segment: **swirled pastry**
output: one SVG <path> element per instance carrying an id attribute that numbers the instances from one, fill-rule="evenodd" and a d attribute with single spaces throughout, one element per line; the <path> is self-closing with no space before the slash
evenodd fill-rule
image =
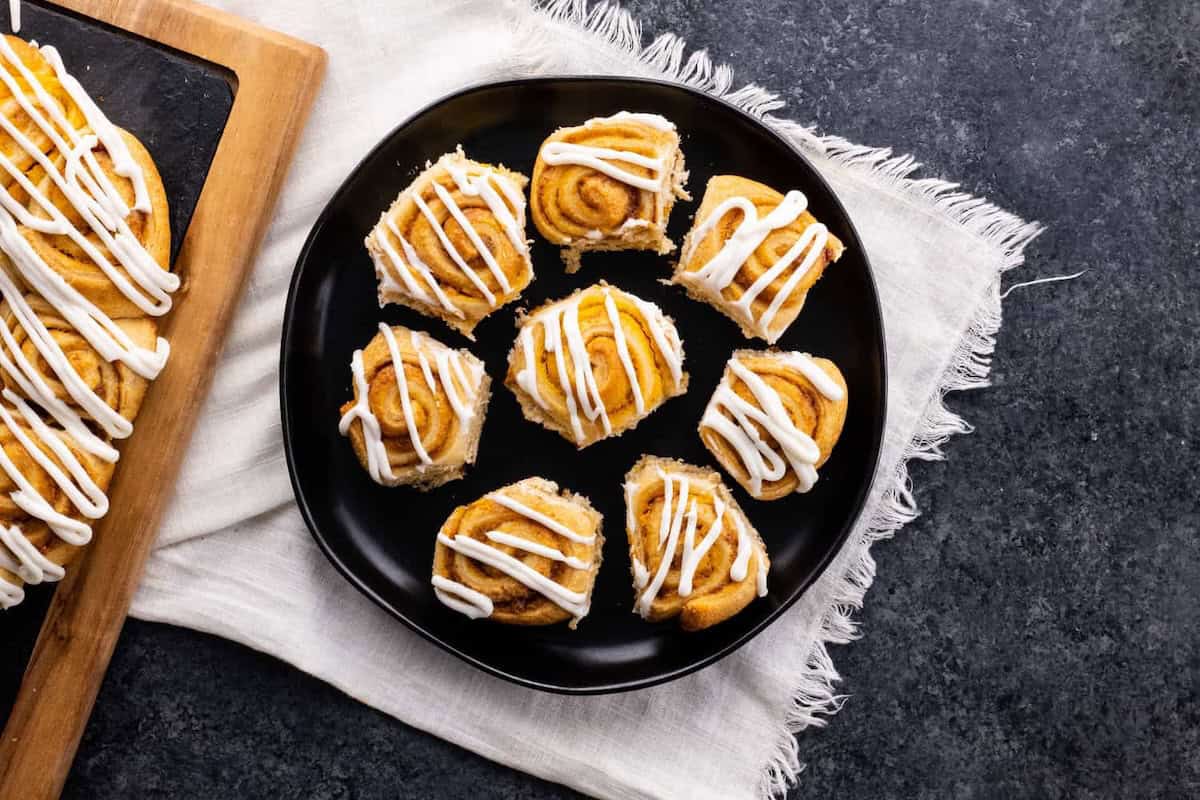
<path id="1" fill-rule="evenodd" d="M 472 161 L 460 150 L 443 156 L 404 189 L 364 240 L 379 279 L 379 303 L 397 303 L 437 318 L 471 338 L 474 327 L 489 314 L 518 297 L 534 277 L 525 232 L 525 176 L 505 168 Z"/>
<path id="2" fill-rule="evenodd" d="M 577 292 L 565 299 L 545 305 L 519 320 L 520 332 L 509 357 L 509 367 L 505 383 L 519 399 L 525 417 L 559 433 L 581 448 L 634 427 L 665 401 L 686 391 L 688 376 L 683 370 L 684 357 L 681 339 L 672 321 L 654 304 L 602 282 Z"/>
<path id="3" fill-rule="evenodd" d="M 739 351 L 733 354 L 698 426 L 701 440 L 728 473 L 758 500 L 777 500 L 795 492 L 808 492 L 817 480 L 817 469 L 826 462 L 843 428 L 848 404 L 846 382 L 834 362 L 797 352 Z"/>
<path id="4" fill-rule="evenodd" d="M 34 408 L 7 388 L 2 390 L 0 404 L 0 608 L 8 608 L 24 600 L 23 585 L 60 581 L 65 575 L 65 567 L 92 536 L 91 523 L 108 512 L 108 501 L 105 493 L 113 470 L 113 464 L 83 451 L 67 433 L 43 421 Z"/>
<path id="5" fill-rule="evenodd" d="M 432 582 L 436 596 L 444 605 L 473 619 L 486 617 L 502 623 L 522 625 L 545 625 L 570 620 L 571 629 L 589 612 L 591 594 L 602 557 L 602 517 L 584 497 L 562 490 L 552 481 L 534 477 L 506 486 L 454 511 L 438 533 Z"/>
<path id="6" fill-rule="evenodd" d="M 128 132 L 120 130 L 117 134 L 124 148 L 121 157 L 127 163 L 117 163 L 107 149 L 99 149 L 91 154 L 98 170 L 106 176 L 118 196 L 113 201 L 129 211 L 114 235 L 100 226 L 92 226 L 80 236 L 73 230 L 56 229 L 52 220 L 65 210 L 68 220 L 77 226 L 85 221 L 77 212 L 71 213 L 72 205 L 56 175 L 38 164 L 28 174 L 42 196 L 47 197 L 56 210 L 45 209 L 37 200 L 27 199 L 29 214 L 43 225 L 30 225 L 22 232 L 34 252 L 72 287 L 104 313 L 114 318 L 163 315 L 171 306 L 170 293 L 178 287 L 178 277 L 167 271 L 171 244 L 166 194 L 156 168 L 146 148 Z M 129 169 L 130 160 L 145 177 L 143 194 L 139 198 L 136 185 L 121 174 Z M 49 224 L 50 230 L 38 229 Z"/>
<path id="7" fill-rule="evenodd" d="M 151 157 L 135 137 L 111 124 L 50 46 L 37 47 L 8 36 L 0 38 L 0 112 L 7 121 L 0 135 L 0 456 L 0 608 L 10 607 L 23 597 L 22 584 L 58 580 L 68 559 L 91 538 L 91 523 L 107 511 L 106 487 L 118 456 L 117 441 L 129 436 L 149 383 L 164 367 L 170 347 L 157 333 L 156 318 L 168 311 L 181 280 L 168 270 L 170 235 L 166 193 Z"/>
<path id="8" fill-rule="evenodd" d="M 841 257 L 844 245 L 807 211 L 807 198 L 795 189 L 784 195 L 765 185 L 739 176 L 717 175 L 709 181 L 693 227 L 686 238 L 672 281 L 685 287 L 689 295 L 718 309 L 737 323 L 747 338 L 760 338 L 774 344 L 800 314 L 808 292 L 829 265 Z"/>
<path id="9" fill-rule="evenodd" d="M 27 308 L 15 309 L 6 302 L 0 303 L 0 322 L 5 330 L 0 331 L 5 347 L 0 348 L 0 381 L 17 394 L 28 399 L 36 395 L 25 369 L 31 369 L 45 384 L 54 398 L 74 408 L 81 416 L 93 419 L 116 416 L 132 424 L 140 408 L 150 382 L 121 362 L 109 362 L 72 326 L 38 295 L 30 294 L 24 297 Z M 157 336 L 155 321 L 147 316 L 114 319 L 115 324 L 136 344 L 144 348 L 154 348 Z M 38 340 L 30 334 L 30 329 L 47 332 L 72 369 L 61 378 L 40 352 Z M 90 391 L 72 393 L 71 388 L 78 380 Z M 23 324 L 21 319 L 31 313 L 36 321 Z M 24 359 L 15 358 L 18 352 Z"/>
<path id="10" fill-rule="evenodd" d="M 0 153 L 9 160 L 16 171 L 24 173 L 36 163 L 34 153 L 49 153 L 55 146 L 50 134 L 36 119 L 35 115 L 39 113 L 38 102 L 28 112 L 22 101 L 28 96 L 35 96 L 31 82 L 36 82 L 44 95 L 55 110 L 67 116 L 74 126 L 81 127 L 85 121 L 77 104 L 71 99 L 54 68 L 37 46 L 13 36 L 4 36 L 8 51 L 6 61 L 10 78 L 21 91 L 14 93 L 8 82 L 0 82 L 0 112 L 12 127 L 32 146 L 27 148 L 10 130 L 0 130 Z M 12 171 L 0 169 L 0 186 L 9 187 L 17 181 Z"/>
<path id="11" fill-rule="evenodd" d="M 340 432 L 350 438 L 355 454 L 372 479 L 384 486 L 413 485 L 421 489 L 430 489 L 462 476 L 465 465 L 474 463 L 490 393 L 490 380 L 481 361 L 466 350 L 454 350 L 425 334 L 399 326 L 392 327 L 380 322 L 379 332 L 364 349 L 355 351 L 351 363 L 354 399 L 341 406 Z"/>
<path id="12" fill-rule="evenodd" d="M 534 167 L 530 210 L 536 227 L 548 241 L 564 247 L 563 257 L 569 273 L 578 270 L 582 252 L 605 250 L 651 250 L 663 255 L 676 248 L 666 236 L 666 227 L 675 199 L 690 199 L 684 188 L 687 175 L 675 125 L 659 115 L 623 112 L 604 118 L 591 119 L 579 126 L 557 130 L 542 144 Z"/>
<path id="13" fill-rule="evenodd" d="M 759 596 L 766 596 L 769 560 L 761 538 L 716 473 L 672 459 L 644 456 L 625 477 L 626 522 L 635 591 L 635 612 L 650 622 L 679 617 L 682 628 L 691 631 L 708 628 L 737 614 Z"/>

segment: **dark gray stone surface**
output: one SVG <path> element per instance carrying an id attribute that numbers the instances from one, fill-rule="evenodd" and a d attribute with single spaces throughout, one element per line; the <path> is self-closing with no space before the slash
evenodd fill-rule
<path id="1" fill-rule="evenodd" d="M 1200 518 L 1200 389 L 1197 119 L 1200 108 L 1200 7 L 1190 0 L 1058 3 L 961 0 L 929 2 L 647 0 L 629 3 L 651 30 L 673 29 L 731 62 L 741 77 L 784 90 L 791 115 L 861 142 L 890 145 L 926 161 L 929 174 L 947 176 L 1050 229 L 1029 250 L 1031 276 L 1090 269 L 1082 280 L 1015 292 L 1007 303 L 991 390 L 954 397 L 952 404 L 977 426 L 977 434 L 951 442 L 948 462 L 916 466 L 914 477 L 923 517 L 876 551 L 880 574 L 861 618 L 865 639 L 834 652 L 851 700 L 827 730 L 804 734 L 800 746 L 809 765 L 797 797 L 1188 797 L 1200 794 L 1200 547 L 1196 541 Z M 70 780 L 67 797 L 97 797 L 556 798 L 571 793 L 499 767 L 400 724 L 269 658 L 193 632 L 131 621 L 126 629 Z"/>

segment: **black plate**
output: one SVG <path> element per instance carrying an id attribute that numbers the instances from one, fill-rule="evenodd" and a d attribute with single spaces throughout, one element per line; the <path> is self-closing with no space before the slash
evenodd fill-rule
<path id="1" fill-rule="evenodd" d="M 750 639 L 797 599 L 829 562 L 860 513 L 875 469 L 884 418 L 884 342 L 876 292 L 861 241 L 837 198 L 809 163 L 786 142 L 757 121 L 725 103 L 686 87 L 650 81 L 608 78 L 551 78 L 482 85 L 450 96 L 423 110 L 389 134 L 352 172 L 316 222 L 297 264 L 285 313 L 281 359 L 281 403 L 289 468 L 300 509 L 318 544 L 338 569 L 366 595 L 434 643 L 493 674 L 530 687 L 569 693 L 604 693 L 643 687 L 682 676 L 725 655 Z M 674 622 L 647 624 L 633 614 L 621 485 L 624 474 L 643 452 L 676 457 L 698 464 L 716 465 L 695 433 L 699 418 L 732 350 L 752 346 L 725 317 L 659 281 L 670 272 L 670 259 L 646 253 L 599 253 L 585 256 L 581 272 L 566 276 L 556 249 L 539 238 L 530 224 L 535 279 L 521 302 L 531 308 L 603 278 L 660 306 L 675 319 L 684 342 L 691 388 L 622 436 L 579 451 L 561 437 L 523 419 L 513 395 L 501 384 L 515 334 L 513 309 L 500 310 L 478 326 L 474 345 L 436 320 L 393 306 L 378 310 L 374 271 L 361 242 L 381 213 L 424 164 L 461 143 L 470 157 L 530 172 L 539 144 L 553 129 L 624 109 L 661 113 L 679 126 L 695 202 L 677 204 L 669 229 L 674 242 L 682 241 L 708 177 L 718 172 L 740 174 L 784 189 L 799 188 L 809 196 L 811 210 L 847 245 L 847 252 L 811 292 L 807 306 L 779 346 L 831 357 L 840 365 L 849 385 L 850 408 L 842 437 L 813 492 L 772 503 L 755 502 L 728 480 L 765 540 L 772 562 L 770 593 L 730 620 L 703 632 L 683 633 Z M 521 628 L 470 620 L 442 606 L 429 586 L 436 532 L 454 507 L 531 474 L 544 476 L 588 497 L 605 516 L 605 552 L 589 615 L 575 632 L 560 626 Z M 378 486 L 370 480 L 337 430 L 338 407 L 351 397 L 349 363 L 352 352 L 371 339 L 380 320 L 424 330 L 452 346 L 466 346 L 486 361 L 494 388 L 477 462 L 465 477 L 430 493 Z"/>
<path id="2" fill-rule="evenodd" d="M 21 37 L 52 45 L 61 53 L 67 67 L 114 123 L 131 131 L 148 147 L 163 180 L 171 213 L 172 259 L 177 255 L 233 103 L 233 75 L 223 68 L 93 20 L 31 0 L 23 0 Z M 0 615 L 0 725 L 7 716 L 52 596 L 53 584 L 26 587 L 26 602 Z M 0 23 L 7 27 L 8 13 L 0 10 Z"/>

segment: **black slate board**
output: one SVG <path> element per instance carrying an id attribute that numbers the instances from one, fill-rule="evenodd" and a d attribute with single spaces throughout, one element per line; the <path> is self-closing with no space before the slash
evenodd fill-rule
<path id="1" fill-rule="evenodd" d="M 571 694 L 631 690 L 679 677 L 731 652 L 771 623 L 816 579 L 840 546 L 860 512 L 875 470 L 885 413 L 884 344 L 876 291 L 862 243 L 839 199 L 803 156 L 759 121 L 701 91 L 656 81 L 612 78 L 547 78 L 505 82 L 467 89 L 424 109 L 387 136 L 349 176 L 316 222 L 296 267 L 283 324 L 281 391 L 285 443 L 300 510 L 327 556 L 364 593 L 425 637 L 485 671 L 528 686 Z M 731 480 L 725 480 L 765 540 L 772 562 L 769 594 L 723 624 L 689 635 L 673 621 L 650 625 L 631 613 L 633 597 L 624 525 L 623 475 L 643 453 L 680 458 L 700 466 L 715 464 L 695 433 L 699 419 L 732 350 L 765 346 L 744 339 L 733 323 L 708 306 L 688 299 L 680 288 L 662 285 L 673 260 L 644 252 L 586 254 L 580 273 L 565 275 L 557 250 L 529 227 L 536 278 L 516 305 L 533 308 L 603 279 L 656 304 L 675 320 L 685 345 L 688 394 L 671 400 L 629 432 L 579 451 L 561 436 L 523 419 L 512 393 L 501 385 L 516 330 L 511 306 L 479 323 L 474 344 L 431 318 L 394 306 L 378 310 L 374 272 L 361 240 L 423 163 L 461 144 L 471 157 L 530 173 L 539 144 L 553 129 L 624 109 L 661 113 L 679 126 L 694 200 L 677 204 L 668 229 L 673 241 L 682 241 L 710 175 L 730 173 L 807 193 L 811 211 L 846 243 L 846 252 L 812 290 L 804 310 L 778 344 L 834 359 L 849 385 L 849 411 L 843 434 L 812 492 L 765 504 L 752 499 Z M 526 629 L 469 620 L 439 604 L 428 586 L 436 532 L 455 506 L 530 475 L 540 475 L 587 496 L 605 516 L 604 557 L 588 617 L 572 632 L 563 625 Z M 486 362 L 494 387 L 476 464 L 464 477 L 428 493 L 373 484 L 337 431 L 338 407 L 351 396 L 349 358 L 373 336 L 380 319 L 420 329 L 453 346 L 467 346 Z"/>
<path id="2" fill-rule="evenodd" d="M 56 47 L 68 67 L 114 123 L 129 130 L 145 144 L 157 164 L 165 186 L 171 211 L 172 261 L 178 253 L 232 106 L 235 88 L 233 76 L 225 69 L 92 20 L 25 0 L 22 4 L 21 37 Z M 0 726 L 13 704 L 28 659 L 52 596 L 52 586 L 26 587 L 26 602 L 0 615 Z"/>

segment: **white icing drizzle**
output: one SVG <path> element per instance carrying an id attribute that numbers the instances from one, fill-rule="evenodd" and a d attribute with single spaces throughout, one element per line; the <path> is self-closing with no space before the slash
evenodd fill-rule
<path id="1" fill-rule="evenodd" d="M 637 612 L 644 618 L 648 617 L 652 606 L 670 570 L 675 554 L 689 495 L 689 478 L 681 475 L 678 479 L 680 485 L 678 494 L 673 505 L 671 495 L 676 476 L 659 472 L 664 484 L 664 501 L 661 513 L 661 521 L 659 539 L 660 550 L 664 550 L 658 567 L 652 579 L 639 598 L 636 607 Z"/>
<path id="2" fill-rule="evenodd" d="M 531 589 L 541 594 L 555 604 L 577 617 L 586 616 L 589 606 L 587 593 L 570 590 L 518 560 L 487 544 L 468 537 L 450 537 L 439 532 L 438 541 L 453 550 L 501 571 Z"/>
<path id="3" fill-rule="evenodd" d="M 573 435 L 577 444 L 587 440 L 582 421 L 599 422 L 606 436 L 613 432 L 578 322 L 578 309 L 587 292 L 581 293 L 546 308 L 527 319 L 519 335 L 524 363 L 516 376 L 517 384 L 543 409 L 548 407 L 538 388 L 532 330 L 537 323 L 543 326 L 545 351 L 554 355 L 556 371 L 565 400 Z M 682 383 L 682 345 L 677 332 L 657 306 L 621 292 L 639 311 L 669 370 L 676 388 Z M 604 301 L 620 360 L 628 378 L 638 414 L 645 414 L 645 402 L 612 293 L 620 291 L 603 287 Z M 569 352 L 573 368 L 573 376 L 567 371 L 566 356 Z"/>
<path id="4" fill-rule="evenodd" d="M 761 494 L 764 481 L 773 482 L 783 478 L 789 465 L 798 478 L 797 492 L 809 492 L 819 477 L 815 466 L 822 456 L 819 447 L 811 437 L 794 424 L 780 396 L 768 383 L 738 360 L 736 356 L 726 364 L 730 374 L 743 382 L 757 401 L 752 403 L 736 393 L 726 378 L 716 389 L 701 420 L 701 426 L 714 431 L 724 438 L 736 452 L 749 477 L 751 494 L 756 497 Z M 823 394 L 832 400 L 840 400 L 844 395 L 840 387 L 804 353 L 791 353 L 784 357 L 789 365 L 795 366 Z M 778 451 L 759 434 L 758 425 L 777 443 Z"/>
<path id="5" fill-rule="evenodd" d="M 158 316 L 171 308 L 170 293 L 179 287 L 179 276 L 161 268 L 138 241 L 125 221 L 131 211 L 97 162 L 92 149 L 102 144 L 112 158 L 114 172 L 132 181 L 137 199 L 133 211 L 151 211 L 144 177 L 117 130 L 102 114 L 75 79 L 67 73 L 56 51 L 50 47 L 40 48 L 62 84 L 83 113 L 94 133 L 85 135 L 73 127 L 33 73 L 22 62 L 5 39 L 0 44 L 5 63 L 0 70 L 0 77 L 20 106 L 65 157 L 64 173 L 52 157 L 37 149 L 6 116 L 0 116 L 0 127 L 45 169 L 47 177 L 61 191 L 100 242 L 116 259 L 124 274 L 42 192 L 17 171 L 7 158 L 0 158 L 0 162 L 50 220 L 42 227 L 71 239 L 113 283 L 123 295 L 145 313 Z M 23 91 L 11 67 L 28 83 L 42 109 Z M 5 211 L 17 204 L 6 190 Z M 50 271 L 38 256 L 42 271 Z"/>
<path id="6" fill-rule="evenodd" d="M 429 287 L 439 304 L 447 311 L 461 318 L 465 316 L 462 310 L 450 300 L 430 268 L 400 232 L 388 210 L 370 234 L 388 258 L 390 265 L 376 263 L 383 291 L 404 291 L 431 306 L 433 302 L 425 287 Z M 506 177 L 488 168 L 476 176 L 470 175 L 460 151 L 443 156 L 438 163 L 450 176 L 463 196 L 482 198 L 491 213 L 504 230 L 517 252 L 524 256 L 528 254 L 528 245 L 523 237 L 525 208 L 524 194 Z M 512 284 L 493 254 L 449 191 L 434 179 L 430 183 L 434 193 L 447 211 L 463 230 L 505 295 L 512 293 Z M 414 203 L 425 218 L 452 261 L 493 309 L 501 301 L 462 256 L 446 233 L 436 215 L 421 196 L 421 186 L 411 195 Z M 387 231 L 398 240 L 404 253 L 403 258 L 388 241 Z M 400 276 L 404 289 L 390 276 L 393 271 Z"/>
<path id="7" fill-rule="evenodd" d="M 626 529 L 628 534 L 633 534 L 635 529 L 635 517 L 633 503 L 637 485 L 631 482 L 626 482 L 623 486 L 625 496 L 626 512 Z"/>
<path id="8" fill-rule="evenodd" d="M 16 525 L 8 526 L 0 524 L 0 542 L 12 557 L 5 555 L 0 560 L 0 567 L 19 576 L 26 583 L 36 585 L 45 581 L 56 582 L 65 577 L 65 569 L 48 558 L 36 548 Z M 0 549 L 0 554 L 4 553 L 4 549 Z"/>
<path id="9" fill-rule="evenodd" d="M 618 310 L 609 290 L 605 288 L 604 293 L 605 305 L 613 330 L 615 343 L 619 358 L 625 371 L 634 398 L 636 411 L 640 415 L 645 413 L 645 404 L 637 373 L 629 353 L 628 347 L 621 322 Z"/>
<path id="10" fill-rule="evenodd" d="M 757 575 L 757 596 L 761 597 L 765 597 L 768 592 L 767 577 L 768 579 L 768 567 L 764 560 L 760 559 L 759 568 Z"/>
<path id="11" fill-rule="evenodd" d="M 589 609 L 588 592 L 575 592 L 548 578 L 522 562 L 485 542 L 463 536 L 451 537 L 439 532 L 438 541 L 453 550 L 497 569 L 542 595 L 578 618 L 585 617 Z M 593 568 L 593 562 L 567 555 L 560 550 L 499 530 L 485 531 L 485 536 L 489 541 L 543 557 L 577 570 L 587 570 Z M 593 545 L 597 536 L 581 534 L 560 522 L 500 492 L 492 492 L 486 498 L 573 542 Z M 453 597 L 437 596 L 449 607 L 472 616 L 489 616 L 492 612 L 492 601 L 481 594 L 451 581 L 445 581 L 453 586 L 443 590 L 455 593 L 472 604 L 470 613 Z M 487 599 L 486 614 L 481 613 L 485 608 L 478 598 Z M 454 586 L 473 593 L 476 597 L 468 596 Z M 434 586 L 438 586 L 439 576 L 434 576 Z"/>
<path id="12" fill-rule="evenodd" d="M 423 377 L 431 392 L 436 392 L 439 380 L 447 400 L 464 429 L 475 415 L 475 402 L 481 387 L 484 372 L 481 366 L 471 363 L 469 376 L 461 354 L 432 339 L 425 338 L 417 331 L 410 331 L 410 344 L 418 359 Z M 351 365 L 356 397 L 354 405 L 343 415 L 339 423 L 339 433 L 347 435 L 353 422 L 357 420 L 361 424 L 368 464 L 367 469 L 372 480 L 385 485 L 394 480 L 378 419 L 370 408 L 369 391 L 362 360 L 362 350 L 355 350 Z M 410 390 L 402 356 L 393 331 L 386 323 L 379 323 L 378 328 L 389 351 L 406 426 L 412 445 L 423 467 L 435 463 L 422 444 L 412 404 Z M 427 345 L 431 350 L 437 369 L 437 380 L 426 356 Z"/>
<path id="13" fill-rule="evenodd" d="M 422 444 L 420 432 L 417 428 L 408 386 L 407 377 L 402 357 L 390 326 L 380 322 L 380 331 L 383 335 L 391 358 L 408 434 L 414 450 L 423 464 L 428 465 L 434 463 Z M 414 339 L 413 344 L 418 344 Z M 451 387 L 447 386 L 448 392 Z"/>
<path id="14" fill-rule="evenodd" d="M 737 534 L 737 550 L 735 558 L 730 570 L 730 578 L 735 582 L 742 582 L 747 576 L 749 560 L 753 550 L 751 538 L 739 516 L 735 514 L 733 517 Z"/>
<path id="15" fill-rule="evenodd" d="M 660 517 L 659 540 L 661 559 L 652 581 L 645 566 L 636 555 L 632 556 L 635 588 L 641 591 L 635 609 L 643 618 L 647 617 L 669 572 L 682 538 L 682 547 L 677 594 L 684 599 L 692 594 L 695 572 L 724 530 L 726 504 L 718 497 L 713 498 L 714 522 L 698 545 L 695 540 L 698 521 L 697 498 L 690 496 L 689 477 L 670 474 L 659 469 L 658 474 L 663 483 L 663 504 Z M 740 582 L 746 579 L 749 560 L 754 551 L 754 542 L 739 515 L 732 512 L 731 517 L 737 532 L 737 551 L 730 569 L 731 581 Z M 634 520 L 631 510 L 635 496 L 632 487 L 626 485 L 627 529 L 633 532 Z M 766 568 L 760 565 L 758 592 L 761 597 L 765 593 Z"/>
<path id="16" fill-rule="evenodd" d="M 554 561 L 563 563 L 574 569 L 585 570 L 591 568 L 592 562 L 583 560 L 573 556 L 568 556 L 559 550 L 501 531 L 488 531 L 485 535 L 489 540 L 550 559 Z"/>
<path id="17" fill-rule="evenodd" d="M 596 118 L 589 120 L 585 123 L 585 127 L 591 127 L 596 124 L 613 121 L 630 121 L 643 124 L 664 131 L 675 131 L 676 125 L 661 115 L 651 113 L 620 111 L 606 118 Z"/>
<path id="18" fill-rule="evenodd" d="M 147 315 L 159 316 L 171 309 L 171 293 L 180 286 L 179 276 L 161 268 L 133 233 L 128 221 L 131 214 L 153 212 L 145 177 L 118 129 L 102 113 L 51 46 L 39 48 L 59 82 L 86 119 L 86 128 L 77 130 L 35 74 L 21 60 L 8 41 L 0 38 L 0 80 L 29 120 L 52 145 L 49 154 L 42 151 L 8 116 L 0 113 L 0 129 L 44 171 L 45 177 L 72 207 L 62 210 L 9 158 L 0 152 L 0 169 L 28 198 L 28 206 L 0 187 L 0 247 L 24 284 L 43 298 L 105 361 L 122 363 L 142 378 L 153 379 L 163 369 L 170 345 L 160 336 L 152 349 L 140 346 L 114 321 L 52 269 L 23 235 L 21 226 L 46 235 L 67 237 L 101 271 L 127 300 Z M 116 449 L 89 428 L 84 416 L 55 394 L 46 379 L 23 353 L 12 329 L 0 324 L 0 365 L 20 393 L 4 388 L 0 421 L 85 519 L 98 519 L 108 511 L 108 499 L 69 444 L 112 464 L 119 458 Z M 133 426 L 86 384 L 28 301 L 14 276 L 0 271 L 0 293 L 18 324 L 72 401 L 111 438 L 125 438 Z M 91 525 L 57 511 L 6 453 L 0 450 L 0 467 L 17 488 L 9 494 L 14 504 L 30 517 L 44 522 L 60 540 L 79 547 L 92 539 Z M 66 571 L 34 547 L 18 525 L 0 525 L 0 566 L 29 583 L 60 580 Z M 135 195 L 132 206 L 126 203 L 96 157 L 98 147 L 107 153 L 114 174 L 130 181 Z M 24 590 L 10 581 L 0 580 L 0 607 L 9 607 L 22 601 Z M 9 0 L 13 29 L 19 29 L 19 1 Z M 42 411 L 62 427 L 61 433 L 42 420 Z M 71 221 L 70 213 L 82 221 L 82 229 Z"/>
<path id="19" fill-rule="evenodd" d="M 19 33 L 21 26 L 21 0 L 9 0 L 11 30 L 15 33 Z M 2 590 L 3 586 L 0 586 L 0 590 Z"/>
<path id="20" fill-rule="evenodd" d="M 635 588 L 640 590 L 645 587 L 649 580 L 649 572 L 642 562 L 634 555 L 632 562 Z"/>
<path id="21" fill-rule="evenodd" d="M 133 210 L 150 211 L 144 178 L 116 128 L 107 120 L 74 79 L 67 75 L 58 54 L 50 46 L 40 49 L 84 114 L 95 134 L 83 134 L 71 125 L 35 75 L 24 65 L 6 40 L 0 40 L 0 78 L 23 110 L 65 158 L 64 174 L 52 156 L 42 153 L 6 116 L 0 115 L 0 127 L 38 163 L 109 252 L 116 256 L 124 274 L 6 157 L 0 154 L 0 165 L 46 216 L 31 215 L 7 190 L 0 189 L 0 245 L 29 286 L 39 293 L 108 361 L 122 361 L 144 378 L 154 378 L 165 362 L 169 349 L 164 339 L 158 339 L 154 351 L 139 347 L 109 318 L 53 271 L 20 234 L 18 223 L 44 233 L 67 236 L 86 253 L 128 299 L 148 314 L 159 315 L 170 309 L 169 293 L 179 286 L 179 277 L 159 267 L 136 239 L 124 220 L 131 212 L 97 162 L 92 149 L 102 142 L 114 165 L 114 171 L 130 179 L 139 198 Z M 28 84 L 42 110 L 18 83 L 17 75 Z"/>
<path id="22" fill-rule="evenodd" d="M 485 595 L 458 582 L 443 577 L 439 575 L 433 575 L 432 582 L 437 598 L 448 607 L 473 619 L 489 617 L 494 612 L 494 605 L 491 599 Z"/>
<path id="23" fill-rule="evenodd" d="M 104 492 L 94 481 L 57 432 L 50 428 L 25 401 L 6 387 L 0 394 L 15 407 L 37 437 L 57 458 L 65 468 L 70 477 L 32 441 L 28 433 L 21 429 L 6 407 L 0 404 L 0 417 L 21 444 L 60 487 L 82 515 L 91 519 L 98 519 L 108 512 L 108 501 Z M 90 530 L 75 521 L 70 521 L 82 527 L 58 532 L 60 537 L 72 544 L 83 545 L 90 539 Z M 72 532 L 77 530 L 79 534 L 73 541 Z M 37 515 L 48 522 L 52 521 L 48 518 Z"/>
<path id="24" fill-rule="evenodd" d="M 838 402 L 845 398 L 844 389 L 805 353 L 792 352 L 785 355 L 786 362 L 801 372 L 805 377 L 820 393 L 833 402 Z"/>
<path id="25" fill-rule="evenodd" d="M 689 275 L 717 297 L 732 283 L 747 259 L 773 231 L 792 225 L 807 209 L 807 199 L 803 193 L 793 190 L 787 193 L 781 203 L 760 219 L 755 205 L 747 198 L 738 196 L 722 201 L 692 232 L 681 262 L 688 263 L 699 244 L 727 213 L 736 209 L 742 211 L 743 219 L 718 252 L 702 267 Z M 747 325 L 759 335 L 771 341 L 770 325 L 776 315 L 823 252 L 829 239 L 828 230 L 823 224 L 815 222 L 807 226 L 788 251 L 747 288 L 739 298 L 729 304 Z M 752 304 L 759 294 L 789 268 L 803 254 L 803 259 L 777 292 L 765 311 L 756 319 L 753 314 Z"/>
<path id="26" fill-rule="evenodd" d="M 695 571 L 722 532 L 725 504 L 718 498 L 714 498 L 715 519 L 709 531 L 699 545 L 695 545 L 695 535 L 697 523 L 697 513 L 695 499 L 691 504 L 687 531 L 684 540 L 678 591 L 679 597 L 687 597 L 691 595 Z"/>
<path id="27" fill-rule="evenodd" d="M 586 544 L 594 543 L 596 534 L 579 534 L 564 524 L 544 514 L 533 509 L 506 495 L 496 492 L 487 495 L 488 499 L 499 504 L 512 511 L 533 521 L 557 534 L 574 542 Z"/>
<path id="28" fill-rule="evenodd" d="M 0 576 L 0 610 L 6 610 L 22 603 L 25 597 L 25 593 L 22 587 L 11 582 L 2 576 Z M 2 562 L 7 558 L 0 550 L 0 567 L 4 566 Z M 15 569 L 10 571 L 15 573 Z"/>
<path id="29" fill-rule="evenodd" d="M 627 151 L 556 141 L 543 144 L 540 156 L 549 165 L 575 165 L 588 167 L 621 182 L 646 191 L 660 192 L 666 174 L 664 158 L 654 158 Z M 647 177 L 635 174 L 611 162 L 632 164 L 651 170 L 655 177 Z"/>
<path id="30" fill-rule="evenodd" d="M 125 438 L 132 432 L 133 425 L 113 409 L 87 385 L 72 366 L 66 355 L 8 275 L 0 269 L 0 292 L 17 322 L 75 402 L 112 437 Z M 118 460 L 118 451 L 91 431 L 77 412 L 57 397 L 38 370 L 25 356 L 9 327 L 0 323 L 0 339 L 4 346 L 0 350 L 0 365 L 27 397 L 33 400 L 56 420 L 84 450 L 109 462 Z"/>
<path id="31" fill-rule="evenodd" d="M 370 407 L 369 396 L 369 386 L 366 381 L 362 359 L 362 350 L 355 350 L 352 357 L 351 368 L 356 397 L 354 405 L 344 414 L 339 423 L 339 431 L 342 436 L 347 435 L 353 422 L 357 420 L 362 428 L 365 449 L 368 462 L 367 468 L 371 479 L 378 483 L 386 485 L 396 479 L 392 471 L 378 421 Z"/>

